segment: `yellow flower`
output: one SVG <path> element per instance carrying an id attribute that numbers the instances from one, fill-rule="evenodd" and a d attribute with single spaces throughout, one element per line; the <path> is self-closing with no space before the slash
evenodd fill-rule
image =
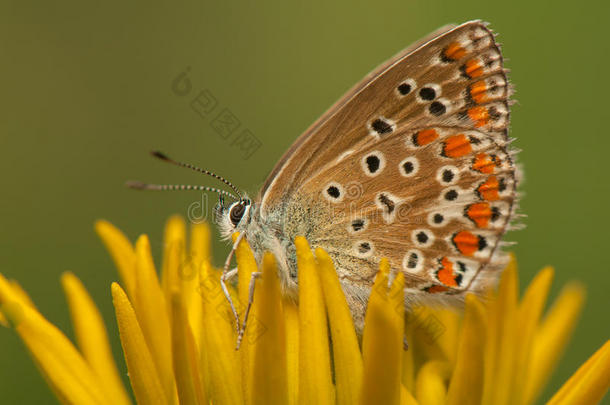
<path id="1" fill-rule="evenodd" d="M 382 261 L 370 297 L 361 345 L 355 333 L 349 311 L 329 255 L 319 248 L 312 252 L 305 238 L 296 238 L 300 305 L 282 296 L 274 257 L 267 253 L 258 267 L 246 241 L 238 246 L 239 286 L 247 286 L 252 272 L 261 271 L 255 291 L 252 313 L 241 349 L 235 352 L 236 334 L 231 312 L 219 285 L 220 272 L 210 264 L 209 229 L 204 223 L 192 226 L 188 249 L 184 220 L 173 216 L 166 225 L 161 280 L 157 277 L 147 237 L 142 235 L 133 246 L 118 229 L 101 220 L 95 227 L 117 265 L 122 283 L 111 287 L 116 316 L 133 395 L 138 404 L 529 404 L 536 401 L 559 358 L 574 327 L 584 299 L 583 287 L 575 284 L 566 286 L 547 314 L 542 314 L 553 275 L 551 267 L 540 271 L 519 301 L 517 271 L 514 261 L 504 272 L 497 292 L 484 299 L 467 295 L 463 314 L 446 309 L 415 308 L 404 314 L 403 275 L 391 273 L 387 261 Z M 98 310 L 79 280 L 69 272 L 61 276 L 76 334 L 76 346 L 43 317 L 19 285 L 0 276 L 0 321 L 16 329 L 61 404 L 128 404 L 133 401 L 121 381 L 108 342 L 107 333 Z M 549 404 L 592 404 L 600 401 L 610 385 L 610 342 L 606 343 L 574 374 L 550 400 Z M 230 290 L 237 304 L 247 302 L 247 287 Z M 411 347 L 402 349 L 405 334 Z"/>

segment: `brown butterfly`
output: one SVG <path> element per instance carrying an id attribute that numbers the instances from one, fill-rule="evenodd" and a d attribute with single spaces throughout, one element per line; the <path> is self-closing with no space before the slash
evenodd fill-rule
<path id="1" fill-rule="evenodd" d="M 228 237 L 235 232 L 246 238 L 259 260 L 264 251 L 272 251 L 278 260 L 284 293 L 295 296 L 298 287 L 294 237 L 301 235 L 306 237 L 311 246 L 324 248 L 333 259 L 357 328 L 361 329 L 371 287 L 381 258 L 388 258 L 392 268 L 405 274 L 407 303 L 460 300 L 466 291 L 480 292 L 495 281 L 508 258 L 501 250 L 501 237 L 508 229 L 516 208 L 518 175 L 508 137 L 510 88 L 499 47 L 492 32 L 481 21 L 471 21 L 456 27 L 446 27 L 400 53 L 367 76 L 296 140 L 274 168 L 256 199 L 252 201 L 223 178 L 237 195 L 233 203 L 225 207 L 223 197 L 215 210 L 222 235 Z M 228 271 L 229 256 L 223 282 L 235 274 L 236 270 Z M 139 184 L 140 188 L 176 188 L 172 186 L 153 186 Z M 157 154 L 173 163 L 184 165 Z"/>

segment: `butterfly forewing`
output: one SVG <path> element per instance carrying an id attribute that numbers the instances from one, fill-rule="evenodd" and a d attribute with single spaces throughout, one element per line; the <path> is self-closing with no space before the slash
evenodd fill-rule
<path id="1" fill-rule="evenodd" d="M 394 269 L 403 271 L 414 300 L 433 295 L 458 294 L 469 289 L 479 289 L 494 279 L 494 271 L 504 264 L 505 258 L 498 248 L 515 209 L 516 171 L 507 136 L 510 91 L 500 52 L 493 35 L 482 22 L 474 21 L 451 29 L 411 51 L 404 52 L 369 76 L 298 140 L 276 169 L 263 190 L 261 208 L 263 218 L 281 206 L 285 215 L 310 215 L 310 223 L 299 229 L 287 229 L 285 234 L 305 233 L 312 245 L 323 247 L 332 254 L 352 305 L 356 301 L 364 303 L 380 259 L 386 256 Z"/>

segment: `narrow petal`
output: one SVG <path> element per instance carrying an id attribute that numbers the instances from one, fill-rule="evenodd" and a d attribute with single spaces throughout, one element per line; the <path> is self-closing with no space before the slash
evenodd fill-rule
<path id="1" fill-rule="evenodd" d="M 415 385 L 415 364 L 414 351 L 411 347 L 414 342 L 414 335 L 412 326 L 406 320 L 405 329 L 405 338 L 408 345 L 410 346 L 407 350 L 403 350 L 402 359 L 402 385 L 406 388 L 408 392 L 413 392 Z M 407 317 L 408 320 L 408 314 Z"/>
<path id="2" fill-rule="evenodd" d="M 418 401 L 414 398 L 410 392 L 406 389 L 404 385 L 401 385 L 400 402 L 401 405 L 419 405 Z"/>
<path id="3" fill-rule="evenodd" d="M 240 286 L 238 293 L 239 295 L 239 306 L 245 309 L 249 296 L 249 286 L 252 273 L 257 272 L 258 271 L 258 267 L 252 251 L 249 244 L 245 238 L 239 244 L 235 253 L 236 259 L 238 266 L 238 286 Z M 235 233 L 232 237 L 234 242 L 239 237 L 239 233 Z"/>
<path id="4" fill-rule="evenodd" d="M 29 296 L 17 281 L 13 280 L 7 280 L 12 289 L 12 293 L 18 298 L 19 302 L 29 306 L 37 311 L 38 311 L 35 305 Z M 0 325 L 7 327 L 10 326 L 9 322 L 3 314 L 0 307 Z"/>
<path id="5" fill-rule="evenodd" d="M 187 318 L 186 309 L 180 294 L 177 291 L 170 296 L 172 312 L 172 347 L 174 362 L 174 373 L 176 377 L 177 390 L 180 405 L 199 405 L 208 404 L 209 401 L 204 390 L 202 377 L 200 368 L 199 357 L 192 332 Z"/>
<path id="6" fill-rule="evenodd" d="M 436 341 L 442 355 L 437 358 L 441 359 L 443 358 L 448 360 L 451 364 L 455 364 L 457 354 L 456 345 L 459 340 L 460 332 L 461 311 L 454 308 L 440 308 L 435 310 L 434 313 L 438 323 L 442 326 L 442 333 L 436 333 L 436 337 L 435 334 L 436 328 L 431 325 L 426 325 L 428 333 L 432 339 Z"/>
<path id="7" fill-rule="evenodd" d="M 517 320 L 518 283 L 516 263 L 514 259 L 503 272 L 496 297 L 489 306 L 489 319 L 487 341 L 484 359 L 484 384 L 482 404 L 504 405 L 509 402 L 512 389 L 512 372 L 514 368 L 514 358 L 516 350 Z"/>
<path id="8" fill-rule="evenodd" d="M 287 369 L 286 373 L 287 377 L 288 405 L 294 405 L 298 403 L 299 363 L 299 317 L 297 304 L 289 297 L 282 298 L 282 303 L 285 320 L 286 344 L 286 359 Z"/>
<path id="9" fill-rule="evenodd" d="M 267 253 L 263 256 L 262 271 L 262 278 L 257 281 L 254 298 L 254 305 L 249 323 L 253 320 L 265 327 L 253 342 L 254 360 L 251 377 L 252 397 L 250 403 L 256 405 L 286 404 L 288 399 L 286 372 L 286 361 L 284 317 L 281 301 L 281 293 L 277 267 L 273 254 Z"/>
<path id="10" fill-rule="evenodd" d="M 482 392 L 483 374 L 483 354 L 482 349 L 485 343 L 486 329 L 486 325 L 485 314 L 483 305 L 476 296 L 468 294 L 465 299 L 465 310 L 461 333 L 457 350 L 457 356 L 450 383 L 446 403 L 449 405 L 457 405 L 480 404 Z"/>
<path id="11" fill-rule="evenodd" d="M 549 379 L 571 336 L 583 306 L 585 297 L 584 287 L 579 284 L 568 284 L 562 290 L 540 325 L 534 338 L 532 351 L 529 361 L 529 378 L 526 382 L 525 395 L 525 403 L 533 403 L 539 395 Z"/>
<path id="12" fill-rule="evenodd" d="M 410 307 L 406 313 L 405 326 L 405 336 L 410 349 L 403 352 L 403 369 L 402 381 L 406 388 L 411 392 L 415 391 L 416 370 L 424 363 L 428 361 L 435 360 L 446 362 L 451 362 L 451 356 L 446 351 L 449 346 L 445 343 L 441 343 L 441 338 L 446 335 L 456 336 L 453 340 L 454 346 L 458 336 L 459 326 L 452 318 L 456 316 L 455 314 L 443 309 L 425 307 L 423 306 Z M 450 350 L 456 351 L 455 346 Z M 449 341 L 446 337 L 444 340 Z"/>
<path id="13" fill-rule="evenodd" d="M 358 340 L 355 331 L 351 313 L 331 258 L 323 249 L 319 248 L 315 251 L 319 266 L 319 274 L 327 310 L 332 338 L 337 404 L 355 404 L 359 402 L 359 395 L 361 391 L 363 372 L 362 356 L 360 352 Z"/>
<path id="14" fill-rule="evenodd" d="M 120 230 L 108 222 L 103 220 L 98 220 L 95 224 L 95 230 L 109 252 L 118 270 L 122 282 L 129 297 L 133 297 L 133 293 L 135 286 L 135 252 L 132 244 Z"/>
<path id="15" fill-rule="evenodd" d="M 419 403 L 429 405 L 444 405 L 447 393 L 446 388 L 446 381 L 448 380 L 450 371 L 450 363 L 443 361 L 434 360 L 424 364 L 419 371 L 416 380 L 416 397 Z"/>
<path id="16" fill-rule="evenodd" d="M 239 354 L 235 349 L 236 335 L 233 317 L 228 303 L 221 289 L 220 282 L 220 273 L 216 271 L 208 264 L 204 263 L 201 275 L 201 290 L 203 303 L 202 334 L 202 364 L 206 364 L 205 375 L 207 373 L 206 382 L 210 386 L 206 388 L 212 404 L 239 405 L 243 404 L 242 379 L 240 368 L 240 359 Z"/>
<path id="17" fill-rule="evenodd" d="M 361 404 L 381 403 L 386 404 L 400 404 L 401 364 L 403 347 L 404 327 L 404 275 L 399 271 L 390 289 L 388 289 L 389 263 L 385 258 L 380 262 L 380 269 L 376 276 L 370 295 L 365 320 L 362 348 L 364 369 L 362 387 Z"/>
<path id="18" fill-rule="evenodd" d="M 308 243 L 304 237 L 296 237 L 295 242 L 297 254 L 299 293 L 299 327 L 300 331 L 299 366 L 299 404 L 329 404 L 334 403 L 334 395 L 331 374 L 331 364 L 329 351 L 326 314 L 323 295 L 318 274 L 316 263 Z"/>
<path id="19" fill-rule="evenodd" d="M 196 262 L 208 261 L 211 259 L 210 244 L 211 231 L 208 223 L 204 222 L 200 223 L 195 223 L 191 225 L 190 242 L 190 254 L 192 259 Z"/>
<path id="20" fill-rule="evenodd" d="M 561 405 L 596 404 L 600 402 L 610 387 L 610 341 L 608 341 L 590 358 L 584 363 L 570 379 L 566 382 L 549 402 L 548 405 Z"/>
<path id="21" fill-rule="evenodd" d="M 171 349 L 171 339 L 169 319 L 165 298 L 158 280 L 151 254 L 149 241 L 147 235 L 141 235 L 136 242 L 136 288 L 134 292 L 133 306 L 140 326 L 156 366 L 160 380 L 167 398 L 172 398 L 176 395 L 176 391 L 173 371 Z"/>
<path id="22" fill-rule="evenodd" d="M 454 346 L 457 339 L 458 330 L 458 326 L 452 318 L 456 314 L 451 314 L 449 310 L 419 306 L 411 308 L 407 313 L 406 324 L 411 339 L 410 344 L 417 348 L 416 353 L 413 353 L 416 364 L 420 364 L 422 360 L 427 361 L 431 360 L 448 361 L 454 356 L 448 352 L 449 346 L 447 342 L 451 339 L 447 336 L 453 336 Z M 455 351 L 455 347 L 451 350 Z"/>
<path id="23" fill-rule="evenodd" d="M 120 337 L 132 388 L 138 404 L 169 404 L 155 365 L 134 310 L 125 293 L 117 283 L 113 283 L 111 288 Z"/>
<path id="24" fill-rule="evenodd" d="M 172 292 L 176 290 L 182 290 L 182 279 L 185 272 L 190 271 L 190 268 L 185 266 L 186 261 L 185 255 L 186 233 L 186 227 L 183 217 L 176 215 L 172 215 L 167 221 L 165 226 L 163 242 L 163 257 L 161 269 L 161 283 L 168 306 L 168 313 L 171 313 L 171 298 Z"/>
<path id="25" fill-rule="evenodd" d="M 554 275 L 554 270 L 550 267 L 546 267 L 537 274 L 528 287 L 519 306 L 518 313 L 518 332 L 516 336 L 518 350 L 516 350 L 514 361 L 512 403 L 517 404 L 525 404 L 525 386 L 530 377 L 529 363 L 532 351 L 534 338 L 536 332 L 543 312 Z"/>
<path id="26" fill-rule="evenodd" d="M 67 404 L 103 404 L 108 403 L 108 398 L 104 393 L 97 377 L 78 351 L 64 334 L 28 304 L 22 301 L 6 279 L 0 274 L 0 307 L 4 315 L 22 339 L 49 384 L 62 403 Z"/>
<path id="27" fill-rule="evenodd" d="M 204 262 L 209 263 L 211 259 L 210 248 L 210 229 L 207 223 L 199 223 L 191 225 L 190 240 L 190 258 L 185 265 L 186 270 L 183 274 L 183 292 L 185 299 L 189 321 L 197 346 L 201 341 L 201 337 L 202 301 L 199 289 L 200 271 Z"/>
<path id="28" fill-rule="evenodd" d="M 252 251 L 245 237 L 238 246 L 235 254 L 238 267 L 238 299 L 235 303 L 238 315 L 243 316 L 249 297 L 249 286 L 252 274 L 258 271 L 257 264 Z M 251 340 L 250 337 L 255 335 L 258 331 L 257 325 L 253 325 L 256 319 L 246 328 L 246 335 L 242 342 L 240 349 L 242 380 L 244 397 L 247 402 L 252 398 L 251 376 L 254 358 L 250 345 Z M 240 233 L 233 233 L 233 241 L 234 243 Z"/>
<path id="29" fill-rule="evenodd" d="M 16 280 L 9 280 L 9 282 L 12 288 L 13 293 L 18 297 L 20 301 L 29 306 L 33 309 L 38 310 L 34 303 L 30 297 L 27 293 Z"/>
<path id="30" fill-rule="evenodd" d="M 76 339 L 81 352 L 90 367 L 99 377 L 101 385 L 113 404 L 130 404 L 131 400 L 124 387 L 118 372 L 111 349 L 106 328 L 100 312 L 79 279 L 70 272 L 65 272 L 61 279 L 64 291 L 67 298 Z"/>

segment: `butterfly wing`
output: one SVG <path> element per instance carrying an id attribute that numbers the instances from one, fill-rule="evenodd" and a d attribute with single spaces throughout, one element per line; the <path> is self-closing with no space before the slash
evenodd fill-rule
<path id="1" fill-rule="evenodd" d="M 493 279 L 493 271 L 501 266 L 505 259 L 498 247 L 514 211 L 516 196 L 516 169 L 508 146 L 509 98 L 510 91 L 499 48 L 491 31 L 481 22 L 475 21 L 452 28 L 412 50 L 405 51 L 384 65 L 358 85 L 298 140 L 280 162 L 263 188 L 261 199 L 261 213 L 263 218 L 282 205 L 284 215 L 304 217 L 302 221 L 289 221 L 310 224 L 299 229 L 284 229 L 288 237 L 304 233 L 312 245 L 323 247 L 333 255 L 341 278 L 364 303 L 381 257 L 388 257 L 393 268 L 404 271 L 413 297 L 432 296 L 423 293 L 459 294 L 468 289 L 479 289 Z"/>

